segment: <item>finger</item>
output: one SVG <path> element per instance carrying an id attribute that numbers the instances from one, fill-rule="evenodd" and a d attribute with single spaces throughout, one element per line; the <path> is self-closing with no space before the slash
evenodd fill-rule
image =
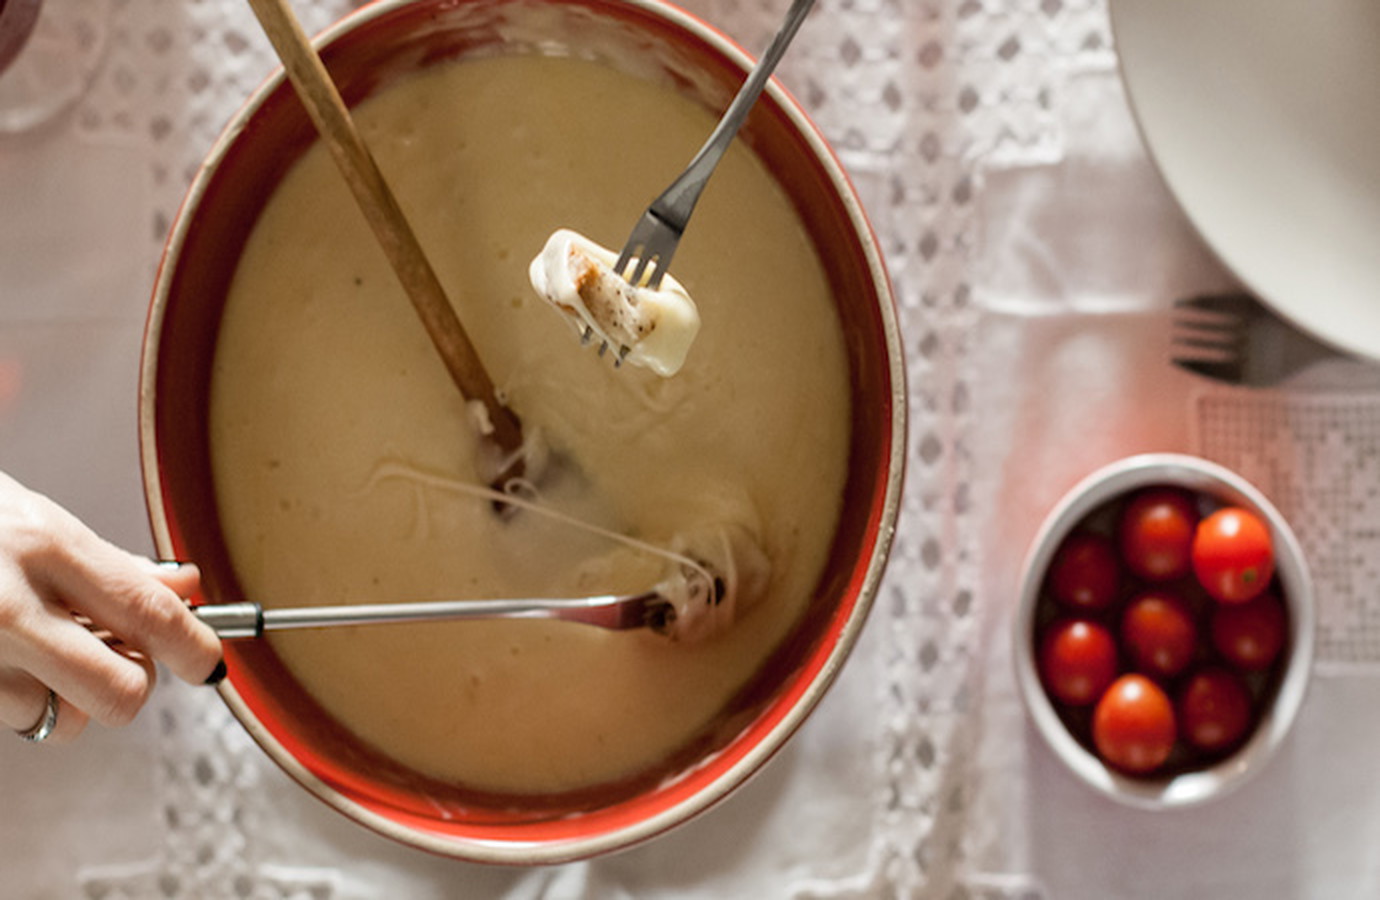
<path id="1" fill-rule="evenodd" d="M 145 557 L 133 556 L 137 563 L 148 569 L 152 575 L 165 585 L 176 592 L 178 596 L 184 600 L 190 600 L 201 588 L 201 579 L 199 567 L 192 563 L 180 561 L 153 561 Z M 215 685 L 225 678 L 227 670 L 222 654 L 213 670 L 200 683 L 207 685 Z M 197 621 L 207 630 L 214 631 L 197 616 Z M 219 634 L 216 638 L 219 647 Z"/>
<path id="2" fill-rule="evenodd" d="M 120 727 L 132 721 L 152 692 L 156 677 L 153 661 L 144 656 L 117 651 L 74 620 L 63 610 L 47 605 L 40 612 L 19 624 L 9 638 L 12 645 L 6 655 L 16 667 L 28 673 L 40 683 L 52 689 L 90 717 L 109 727 Z"/>
<path id="3" fill-rule="evenodd" d="M 187 599 L 193 596 L 200 588 L 200 570 L 194 563 L 179 561 L 157 561 L 131 554 L 133 560 L 153 577 L 174 591 L 180 598 Z"/>
<path id="4" fill-rule="evenodd" d="M 90 719 L 84 711 L 67 701 L 59 694 L 58 699 L 59 704 L 57 720 L 54 729 L 45 740 L 46 743 L 66 744 L 75 741 L 84 731 Z"/>
<path id="5" fill-rule="evenodd" d="M 26 673 L 9 670 L 0 673 L 0 723 L 19 733 L 31 731 L 47 714 L 49 688 Z M 59 694 L 56 724 L 43 742 L 66 743 L 74 741 L 84 730 L 90 718 L 81 710 L 62 700 Z M 15 712 L 21 708 L 24 712 Z"/>
<path id="6" fill-rule="evenodd" d="M 129 645 L 166 664 L 177 677 L 192 683 L 202 683 L 217 667 L 221 658 L 221 645 L 214 631 L 191 613 L 180 592 L 193 593 L 200 579 L 193 566 L 159 571 L 158 567 L 105 541 L 75 520 L 67 524 L 72 538 L 66 546 L 55 551 L 53 564 L 45 572 L 54 590 L 69 606 L 82 612 Z"/>
<path id="7" fill-rule="evenodd" d="M 26 730 L 35 724 L 45 712 L 48 688 L 27 673 L 13 668 L 0 669 L 0 724 L 17 731 Z"/>

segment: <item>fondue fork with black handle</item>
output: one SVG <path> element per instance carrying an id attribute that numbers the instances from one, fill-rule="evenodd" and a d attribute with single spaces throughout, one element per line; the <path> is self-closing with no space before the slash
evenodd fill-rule
<path id="1" fill-rule="evenodd" d="M 268 631 L 397 623 L 507 618 L 558 620 L 618 631 L 646 628 L 659 635 L 672 636 L 677 616 L 675 608 L 665 596 L 655 590 L 631 595 L 605 595 L 573 598 L 452 600 L 281 608 L 267 608 L 253 601 L 205 604 L 191 607 L 193 613 L 225 640 L 261 638 Z M 85 616 L 76 613 L 73 618 L 111 646 L 123 645 L 123 641 Z"/>
<path id="2" fill-rule="evenodd" d="M 195 606 L 191 611 L 224 639 L 260 638 L 266 631 L 375 624 L 472 619 L 512 618 L 560 620 L 615 630 L 646 628 L 660 634 L 669 634 L 676 619 L 674 607 L 661 593 L 651 591 L 633 595 L 610 595 L 554 599 L 500 599 L 454 600 L 285 608 L 268 608 L 251 601 Z"/>

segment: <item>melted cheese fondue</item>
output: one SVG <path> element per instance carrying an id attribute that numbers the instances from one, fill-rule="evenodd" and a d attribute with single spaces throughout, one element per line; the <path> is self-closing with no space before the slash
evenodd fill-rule
<path id="1" fill-rule="evenodd" d="M 417 232 L 498 388 L 551 460 L 534 487 L 541 505 L 643 542 L 700 558 L 733 578 L 742 600 L 734 622 L 704 640 L 671 641 L 646 631 L 608 632 L 582 625 L 520 620 L 337 628 L 272 636 L 283 662 L 333 717 L 378 750 L 427 775 L 489 791 L 537 793 L 576 789 L 644 772 L 693 738 L 765 660 L 808 602 L 832 538 L 846 474 L 850 417 L 845 353 L 824 272 L 786 196 L 744 145 L 734 146 L 711 183 L 676 259 L 675 273 L 698 302 L 703 325 L 681 371 L 669 379 L 643 368 L 615 367 L 578 343 L 527 282 L 528 262 L 558 225 L 614 244 L 714 126 L 711 113 L 661 88 L 591 62 L 530 56 L 447 63 L 386 90 L 357 109 L 357 121 Z M 644 590 L 666 576 L 666 560 L 528 509 L 503 518 L 465 486 L 479 483 L 472 421 L 325 150 L 317 145 L 292 169 L 259 220 L 242 257 L 226 308 L 214 364 L 210 426 L 216 487 L 228 547 L 246 595 L 268 606 L 494 597 L 567 596 Z M 633 122 L 655 122 L 628 139 Z"/>

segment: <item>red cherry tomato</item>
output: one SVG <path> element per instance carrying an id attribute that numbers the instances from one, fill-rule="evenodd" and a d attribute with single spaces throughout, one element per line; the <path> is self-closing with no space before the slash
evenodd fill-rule
<path id="1" fill-rule="evenodd" d="M 1249 730 L 1252 718 L 1250 693 L 1240 675 L 1224 667 L 1209 667 L 1193 674 L 1183 686 L 1178 699 L 1178 712 L 1183 738 L 1193 746 L 1206 752 L 1219 752 L 1236 744 Z"/>
<path id="2" fill-rule="evenodd" d="M 1261 519 L 1249 511 L 1235 507 L 1226 507 L 1215 512 L 1201 522 L 1196 531 L 1192 549 L 1193 570 L 1207 592 L 1219 601 L 1231 603 L 1244 602 L 1260 594 L 1270 583 L 1274 570 L 1274 553 L 1269 531 Z"/>
<path id="3" fill-rule="evenodd" d="M 1194 533 L 1199 521 L 1199 516 L 1193 495 L 1186 490 L 1165 487 L 1146 489 L 1136 494 L 1125 507 L 1120 520 L 1118 536 L 1123 559 L 1134 573 L 1147 580 L 1164 581 L 1182 577 L 1190 571 Z"/>
<path id="4" fill-rule="evenodd" d="M 1083 531 L 1073 533 L 1065 539 L 1056 552 L 1050 567 L 1050 588 L 1055 598 L 1071 609 L 1088 612 L 1102 610 L 1111 606 L 1117 597 L 1120 580 L 1120 565 L 1114 545 L 1110 539 L 1095 533 Z"/>
<path id="5" fill-rule="evenodd" d="M 1039 662 L 1042 679 L 1048 692 L 1057 700 L 1070 705 L 1078 706 L 1092 704 L 1113 681 L 1117 672 L 1117 649 L 1113 637 L 1104 626 L 1080 619 L 1062 621 L 1052 626 L 1042 639 Z"/>
<path id="6" fill-rule="evenodd" d="M 1199 628 L 1187 603 L 1179 595 L 1163 590 L 1150 590 L 1139 594 L 1128 603 L 1122 615 L 1120 634 L 1133 668 L 1152 677 L 1166 680 L 1185 670 L 1193 660 L 1198 648 Z"/>
<path id="7" fill-rule="evenodd" d="M 1166 693 L 1149 678 L 1138 674 L 1128 674 L 1120 677 L 1111 685 L 1096 705 L 1093 716 L 1093 740 L 1099 755 L 1110 765 L 1131 774 L 1148 774 L 1163 765 L 1173 749 L 1177 729 L 1173 707 Z"/>
<path id="8" fill-rule="evenodd" d="M 1246 670 L 1263 670 L 1272 665 L 1284 646 L 1287 629 L 1287 618 L 1283 605 L 1273 592 L 1268 592 L 1243 603 L 1221 604 L 1214 610 L 1210 625 L 1212 644 L 1222 656 L 1234 665 Z"/>

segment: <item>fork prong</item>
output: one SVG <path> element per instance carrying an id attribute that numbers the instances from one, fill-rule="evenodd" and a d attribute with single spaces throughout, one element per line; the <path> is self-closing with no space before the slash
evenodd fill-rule
<path id="1" fill-rule="evenodd" d="M 1189 335 L 1176 335 L 1171 342 L 1174 346 L 1199 350 L 1215 351 L 1221 354 L 1230 354 L 1235 355 L 1240 349 L 1239 342 L 1234 341 Z"/>
<path id="2" fill-rule="evenodd" d="M 1274 384 L 1307 366 L 1336 354 L 1335 350 L 1318 343 L 1277 316 L 1252 295 L 1237 292 L 1228 294 L 1195 296 L 1175 301 L 1175 308 L 1183 313 L 1175 322 L 1172 343 L 1181 350 L 1174 363 L 1195 374 L 1232 383 L 1260 387 Z"/>
<path id="3" fill-rule="evenodd" d="M 669 633 L 676 620 L 675 607 L 662 595 L 653 591 L 632 597 L 620 599 L 611 611 L 614 615 L 604 617 L 603 625 L 607 628 L 619 630 L 647 628 L 655 633 L 665 635 Z"/>
<path id="4" fill-rule="evenodd" d="M 614 271 L 630 284 L 638 285 L 650 261 L 653 257 L 646 242 L 635 234 L 624 248 L 614 266 Z"/>
<path id="5" fill-rule="evenodd" d="M 1235 317 L 1246 316 L 1258 311 L 1260 305 L 1251 295 L 1239 293 L 1197 295 L 1176 300 L 1174 305 L 1181 309 L 1189 309 Z"/>
<path id="6" fill-rule="evenodd" d="M 1246 351 L 1245 339 L 1239 330 L 1228 327 L 1204 326 L 1200 327 L 1182 323 L 1174 323 L 1174 330 L 1169 339 L 1170 345 L 1195 349 L 1195 351 L 1211 351 L 1216 355 L 1243 356 Z"/>
<path id="7" fill-rule="evenodd" d="M 1240 319 L 1230 316 L 1195 316 L 1193 317 L 1181 317 L 1174 320 L 1173 324 L 1175 329 L 1206 333 L 1233 334 L 1240 331 L 1242 324 Z"/>
<path id="8" fill-rule="evenodd" d="M 1229 382 L 1239 382 L 1242 375 L 1242 367 L 1239 361 L 1233 360 L 1210 360 L 1181 357 L 1176 357 L 1171 361 L 1181 368 L 1204 377 Z"/>
<path id="9" fill-rule="evenodd" d="M 658 289 L 663 279 L 666 267 L 659 255 L 653 259 L 656 264 L 646 279 L 645 287 L 652 290 Z"/>
<path id="10" fill-rule="evenodd" d="M 639 624 L 657 634 L 664 635 L 669 635 L 676 622 L 677 615 L 675 607 L 665 598 L 657 593 L 648 597 L 640 610 Z"/>

